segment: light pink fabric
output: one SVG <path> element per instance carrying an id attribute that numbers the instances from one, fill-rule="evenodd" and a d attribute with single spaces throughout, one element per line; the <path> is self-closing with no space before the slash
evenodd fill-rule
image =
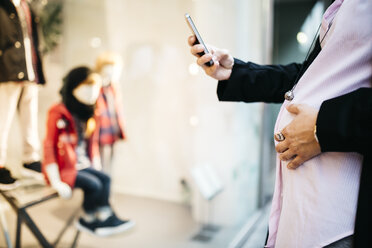
<path id="1" fill-rule="evenodd" d="M 359 185 L 362 156 L 356 153 L 324 153 L 306 162 L 295 170 L 286 169 L 288 162 L 281 162 L 277 159 L 276 182 L 269 224 L 269 237 L 267 247 L 288 248 L 296 247 L 305 248 L 322 247 L 349 235 L 353 235 Z M 372 0 L 337 0 L 328 9 L 324 15 L 320 35 L 321 39 L 327 33 L 321 45 L 322 51 L 301 78 L 294 92 L 295 97 L 292 102 L 285 101 L 278 116 L 275 132 L 282 130 L 286 125 L 290 123 L 294 116 L 287 111 L 285 107 L 291 103 L 306 104 L 318 109 L 323 101 L 352 91 L 361 87 L 371 87 L 372 75 Z M 328 33 L 326 31 L 330 25 Z"/>

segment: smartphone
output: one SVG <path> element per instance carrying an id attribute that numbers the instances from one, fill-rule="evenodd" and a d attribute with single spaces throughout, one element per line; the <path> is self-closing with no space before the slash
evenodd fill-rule
<path id="1" fill-rule="evenodd" d="M 196 38 L 196 42 L 193 44 L 199 44 L 203 45 L 204 49 L 204 52 L 197 53 L 199 54 L 197 55 L 202 56 L 207 53 L 210 53 L 208 49 L 202 39 L 196 27 L 189 14 L 187 12 L 185 15 L 186 22 L 187 20 L 188 25 L 195 36 Z M 214 64 L 213 60 L 211 60 L 208 62 L 204 64 L 209 67 L 213 65 Z"/>

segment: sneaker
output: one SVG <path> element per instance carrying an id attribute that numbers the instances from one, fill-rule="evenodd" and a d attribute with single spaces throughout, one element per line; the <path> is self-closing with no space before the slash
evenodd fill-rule
<path id="1" fill-rule="evenodd" d="M 81 231 L 91 233 L 89 234 L 96 235 L 95 230 L 98 225 L 100 222 L 96 220 L 92 221 L 93 222 L 88 222 L 83 219 L 84 218 L 79 218 L 79 219 L 75 224 L 76 228 Z"/>
<path id="2" fill-rule="evenodd" d="M 23 166 L 25 168 L 36 172 L 41 173 L 41 163 L 40 161 L 36 161 L 34 162 L 28 163 L 24 163 Z"/>
<path id="3" fill-rule="evenodd" d="M 41 163 L 40 161 L 37 161 L 29 163 L 25 163 L 23 164 L 22 175 L 23 177 L 36 179 L 37 180 L 44 181 L 44 177 L 42 173 L 41 172 Z"/>
<path id="4" fill-rule="evenodd" d="M 114 235 L 128 230 L 134 226 L 134 222 L 133 222 L 129 220 L 122 220 L 115 216 L 117 215 L 112 215 L 109 217 L 104 221 L 95 220 L 91 222 L 86 222 L 83 218 L 79 218 L 79 220 L 75 223 L 77 229 L 84 232 L 87 232 L 95 236 L 101 237 L 105 237 Z"/>
<path id="5" fill-rule="evenodd" d="M 4 167 L 0 168 L 0 189 L 3 190 L 10 190 L 16 188 L 18 185 L 18 183 L 17 179 L 13 178 L 10 171 Z"/>
<path id="6" fill-rule="evenodd" d="M 102 222 L 97 226 L 95 231 L 96 235 L 101 237 L 105 237 L 113 235 L 124 232 L 130 229 L 135 225 L 133 221 L 129 220 L 122 220 L 118 218 L 115 214 L 113 214 L 104 221 L 100 221 Z"/>

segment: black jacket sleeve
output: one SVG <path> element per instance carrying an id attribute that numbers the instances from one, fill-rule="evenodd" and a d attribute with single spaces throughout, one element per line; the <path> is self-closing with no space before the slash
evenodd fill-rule
<path id="1" fill-rule="evenodd" d="M 358 152 L 365 155 L 372 152 L 372 88 L 360 88 L 360 89 L 345 95 L 325 101 L 322 104 L 319 111 L 317 121 L 317 134 L 322 152 L 328 152 L 332 151 L 343 152 Z"/>
<path id="2" fill-rule="evenodd" d="M 217 94 L 220 101 L 232 101 L 255 102 L 282 103 L 284 100 L 284 94 L 293 87 L 296 78 L 301 68 L 301 64 L 294 63 L 286 65 L 260 65 L 249 62 L 247 63 L 241 61 L 237 59 L 234 59 L 235 62 L 233 67 L 231 77 L 227 80 L 218 82 Z"/>

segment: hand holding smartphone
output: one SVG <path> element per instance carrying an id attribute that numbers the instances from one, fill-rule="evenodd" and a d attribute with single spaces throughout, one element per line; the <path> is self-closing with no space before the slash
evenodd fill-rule
<path id="1" fill-rule="evenodd" d="M 195 36 L 196 38 L 196 40 L 195 44 L 199 44 L 203 45 L 204 49 L 204 52 L 198 53 L 199 56 L 203 56 L 205 54 L 210 53 L 208 49 L 202 39 L 198 31 L 189 14 L 186 13 L 185 16 L 186 22 L 187 20 L 188 25 Z M 208 62 L 204 64 L 209 67 L 213 65 L 214 64 L 213 60 L 211 60 Z"/>

